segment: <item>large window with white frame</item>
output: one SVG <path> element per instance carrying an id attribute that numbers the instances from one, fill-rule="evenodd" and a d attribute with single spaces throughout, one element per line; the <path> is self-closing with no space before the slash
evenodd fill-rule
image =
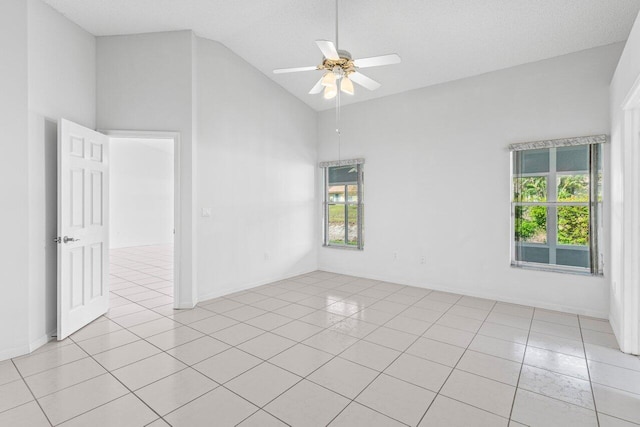
<path id="1" fill-rule="evenodd" d="M 362 250 L 364 246 L 363 229 L 364 206 L 363 199 L 363 159 L 320 163 L 324 173 L 323 234 L 323 246 L 358 249 Z"/>
<path id="2" fill-rule="evenodd" d="M 575 138 L 511 145 L 512 159 L 512 266 L 558 271 L 598 275 L 602 275 L 602 256 L 599 243 L 601 234 L 602 204 L 602 173 L 601 146 L 607 136 L 599 136 Z"/>

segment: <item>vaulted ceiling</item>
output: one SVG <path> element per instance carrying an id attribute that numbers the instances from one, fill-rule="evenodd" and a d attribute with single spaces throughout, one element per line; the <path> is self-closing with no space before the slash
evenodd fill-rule
<path id="1" fill-rule="evenodd" d="M 640 9 L 640 0 L 340 0 L 340 48 L 350 51 L 355 58 L 372 56 L 396 52 L 402 56 L 402 64 L 362 70 L 366 75 L 379 81 L 383 86 L 374 93 L 357 86 L 354 97 L 342 96 L 343 104 L 362 101 L 509 67 L 625 40 Z M 271 69 L 320 64 L 322 57 L 313 41 L 319 39 L 335 40 L 335 0 L 44 0 L 92 34 L 99 36 L 190 29 L 200 36 L 221 42 L 276 82 L 316 110 L 333 109 L 335 102 L 322 99 L 321 95 L 309 95 L 308 91 L 320 77 L 319 71 L 274 75 Z"/>

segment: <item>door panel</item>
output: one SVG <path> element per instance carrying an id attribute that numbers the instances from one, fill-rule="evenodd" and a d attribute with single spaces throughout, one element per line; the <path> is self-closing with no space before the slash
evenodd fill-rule
<path id="1" fill-rule="evenodd" d="M 99 133 L 63 119 L 59 122 L 58 153 L 58 341 L 63 339 L 108 311 L 108 163 L 108 138 Z"/>
<path id="2" fill-rule="evenodd" d="M 100 171 L 91 171 L 91 226 L 102 226 L 102 210 L 103 188 L 103 173 Z"/>
<path id="3" fill-rule="evenodd" d="M 103 295 L 103 283 L 104 283 L 102 275 L 103 245 L 102 243 L 98 243 L 91 246 L 90 250 L 91 256 L 91 264 L 90 262 L 91 270 L 91 299 L 97 298 Z"/>

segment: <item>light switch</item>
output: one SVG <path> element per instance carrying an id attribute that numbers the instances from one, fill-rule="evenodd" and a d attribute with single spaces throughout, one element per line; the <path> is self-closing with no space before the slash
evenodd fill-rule
<path id="1" fill-rule="evenodd" d="M 202 208 L 202 211 L 201 216 L 204 217 L 211 217 L 212 213 L 212 208 Z"/>

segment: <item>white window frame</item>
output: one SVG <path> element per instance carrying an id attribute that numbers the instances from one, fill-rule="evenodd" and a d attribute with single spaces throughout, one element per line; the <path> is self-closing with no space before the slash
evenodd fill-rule
<path id="1" fill-rule="evenodd" d="M 324 193 L 323 198 L 323 247 L 357 250 L 364 250 L 364 202 L 363 193 L 364 175 L 363 171 L 364 159 L 353 159 L 340 161 L 324 162 L 320 163 L 320 166 L 323 170 Z M 357 181 L 348 183 L 333 184 L 332 186 L 341 185 L 345 185 L 345 200 L 341 202 L 335 202 L 329 201 L 329 168 L 335 167 L 350 166 L 357 166 Z M 344 244 L 331 243 L 329 239 L 329 205 L 345 205 L 345 237 Z M 348 219 L 349 206 L 357 206 L 357 221 L 358 239 L 356 245 L 348 245 L 349 232 Z M 357 202 L 349 201 L 346 185 L 357 185 Z"/>
<path id="2" fill-rule="evenodd" d="M 604 177 L 604 162 L 600 159 L 601 166 L 600 170 L 595 166 L 589 165 L 589 170 L 584 171 L 556 171 L 556 147 L 562 147 L 580 145 L 590 145 L 590 162 L 594 157 L 592 146 L 596 144 L 605 144 L 608 140 L 608 135 L 596 135 L 592 136 L 512 144 L 508 147 L 512 151 L 510 172 L 511 222 L 510 232 L 511 246 L 511 267 L 567 273 L 593 275 L 599 276 L 603 275 L 603 255 L 601 251 L 602 229 L 602 201 L 597 200 L 598 172 Z M 545 176 L 547 180 L 547 202 L 522 202 L 513 200 L 515 185 L 515 151 L 549 149 L 549 172 L 543 172 L 517 175 L 518 177 L 537 176 Z M 557 242 L 557 209 L 564 206 L 589 206 L 589 245 L 583 246 L 561 244 Z M 547 243 L 543 245 L 536 243 L 516 242 L 515 235 L 515 228 L 516 224 L 515 211 L 516 206 L 545 206 L 547 210 Z M 557 202 L 557 178 L 564 175 L 574 175 L 578 173 L 589 174 L 589 202 Z M 568 249 L 589 251 L 590 261 L 590 268 L 556 265 L 556 249 Z M 549 251 L 549 264 L 518 260 L 516 257 L 518 246 L 531 247 L 547 247 Z M 603 153 L 602 146 L 598 152 Z"/>

